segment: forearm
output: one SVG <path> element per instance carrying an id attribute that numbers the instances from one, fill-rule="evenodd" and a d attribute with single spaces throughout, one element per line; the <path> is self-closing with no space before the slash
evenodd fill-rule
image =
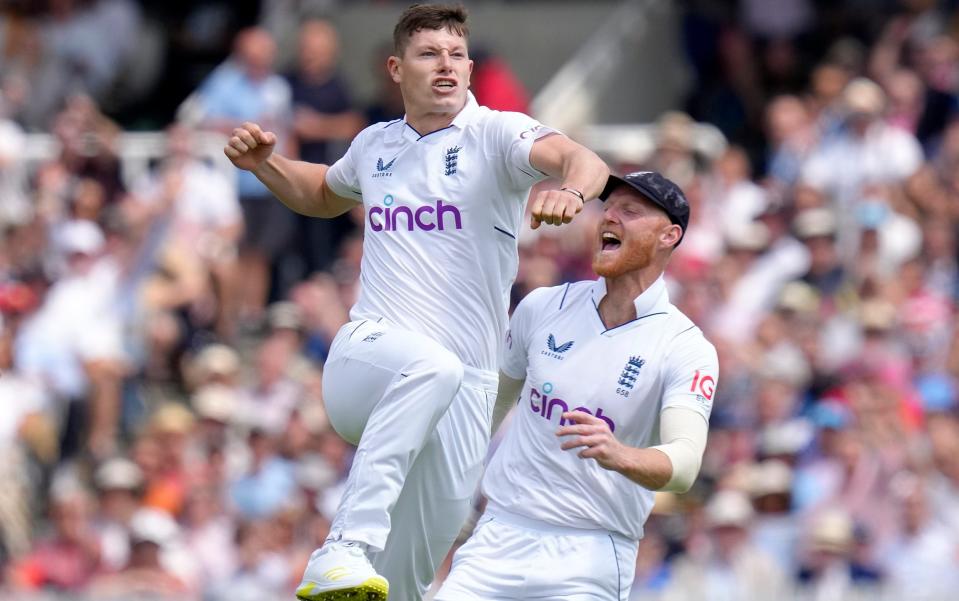
<path id="1" fill-rule="evenodd" d="M 660 417 L 660 434 L 663 444 L 648 448 L 624 447 L 622 459 L 615 469 L 633 481 L 650 490 L 663 490 L 673 492 L 686 492 L 693 484 L 698 474 L 706 442 L 708 425 L 703 416 L 693 410 L 676 407 L 670 407 L 663 411 Z"/>
<path id="2" fill-rule="evenodd" d="M 491 433 L 495 433 L 517 400 L 522 389 L 524 380 L 518 380 L 510 377 L 500 372 L 497 392 L 497 396 L 492 413 L 491 428 Z"/>
<path id="3" fill-rule="evenodd" d="M 624 451 L 624 460 L 622 465 L 616 470 L 634 482 L 650 490 L 659 490 L 666 486 L 672 475 L 672 464 L 668 456 L 660 450 L 653 448 L 644 448 L 626 447 Z"/>
<path id="4" fill-rule="evenodd" d="M 346 212 L 349 208 L 342 203 L 332 202 L 325 190 L 325 177 L 329 166 L 320 164 L 292 160 L 273 153 L 269 158 L 261 163 L 253 172 L 282 203 L 295 212 L 308 216 L 330 218 Z"/>
<path id="5" fill-rule="evenodd" d="M 590 150 L 580 146 L 568 154 L 563 163 L 563 170 L 561 187 L 575 189 L 581 192 L 586 200 L 597 198 L 604 188 L 608 178 L 610 171 L 606 163 Z"/>

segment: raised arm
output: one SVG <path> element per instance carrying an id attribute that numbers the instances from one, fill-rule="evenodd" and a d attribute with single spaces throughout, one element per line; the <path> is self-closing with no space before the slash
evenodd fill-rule
<path id="1" fill-rule="evenodd" d="M 551 190 L 540 192 L 533 201 L 531 208 L 532 219 L 531 224 L 532 229 L 538 228 L 541 223 L 556 225 L 570 222 L 583 208 L 585 201 L 595 198 L 602 192 L 610 173 L 608 166 L 594 152 L 564 136 L 553 134 L 539 139 L 534 143 L 530 152 L 530 164 L 540 171 L 560 180 L 562 183 L 559 190 Z"/>
<path id="2" fill-rule="evenodd" d="M 262 130 L 258 124 L 248 122 L 234 130 L 224 150 L 227 157 L 239 168 L 250 171 L 259 178 L 282 203 L 295 212 L 314 217 L 331 218 L 345 213 L 357 204 L 354 200 L 339 196 L 330 189 L 326 181 L 327 165 L 291 160 L 273 152 L 277 139 L 274 133 Z"/>

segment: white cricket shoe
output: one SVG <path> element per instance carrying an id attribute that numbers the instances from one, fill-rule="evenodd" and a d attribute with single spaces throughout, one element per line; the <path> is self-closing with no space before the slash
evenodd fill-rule
<path id="1" fill-rule="evenodd" d="M 296 598 L 305 601 L 387 601 L 389 586 L 387 580 L 376 573 L 362 548 L 355 544 L 334 542 L 314 551 L 306 568 L 303 579 L 296 591 Z"/>

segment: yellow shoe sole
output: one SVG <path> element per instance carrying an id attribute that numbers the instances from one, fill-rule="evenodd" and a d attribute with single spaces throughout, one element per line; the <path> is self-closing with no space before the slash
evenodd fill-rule
<path id="1" fill-rule="evenodd" d="M 296 597 L 302 601 L 387 601 L 388 595 L 388 583 L 383 577 L 375 576 L 356 586 L 331 591 L 313 592 L 316 587 L 313 583 L 305 583 L 296 590 Z"/>

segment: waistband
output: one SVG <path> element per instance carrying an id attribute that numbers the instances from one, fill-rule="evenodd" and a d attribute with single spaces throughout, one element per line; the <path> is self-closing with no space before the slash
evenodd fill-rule
<path id="1" fill-rule="evenodd" d="M 581 528 L 570 526 L 563 526 L 524 516 L 511 512 L 492 502 L 489 502 L 486 509 L 486 514 L 490 516 L 494 521 L 525 529 L 532 530 L 537 532 L 556 535 L 589 536 L 613 537 L 616 541 L 629 545 L 638 545 L 638 541 L 632 539 L 620 533 L 601 528 Z"/>
<path id="2" fill-rule="evenodd" d="M 498 374 L 494 372 L 477 368 L 464 364 L 464 370 L 463 385 L 476 388 L 480 388 L 495 392 L 498 385 Z"/>

